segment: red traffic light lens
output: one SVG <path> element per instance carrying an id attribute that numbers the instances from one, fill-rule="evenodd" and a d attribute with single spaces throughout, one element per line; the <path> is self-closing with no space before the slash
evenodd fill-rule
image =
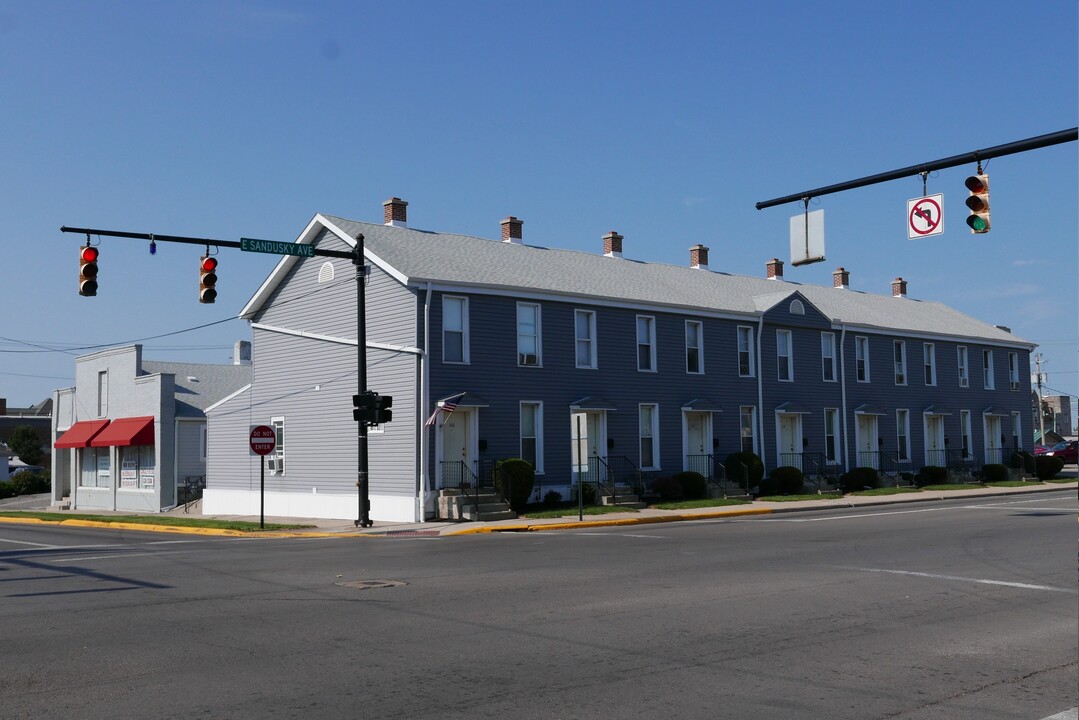
<path id="1" fill-rule="evenodd" d="M 82 262 L 93 262 L 97 260 L 99 255 L 98 248 L 87 246 L 81 249 L 80 257 Z"/>
<path id="2" fill-rule="evenodd" d="M 975 193 L 984 193 L 987 188 L 987 186 L 980 176 L 975 175 L 967 178 L 965 182 L 965 185 L 970 192 Z"/>
<path id="3" fill-rule="evenodd" d="M 201 263 L 201 269 L 205 272 L 210 272 L 215 271 L 218 266 L 218 259 L 211 257 L 203 257 Z"/>

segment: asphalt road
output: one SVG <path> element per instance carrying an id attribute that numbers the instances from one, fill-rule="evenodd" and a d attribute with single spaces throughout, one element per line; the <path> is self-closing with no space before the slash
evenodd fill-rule
<path id="1" fill-rule="evenodd" d="M 1079 705 L 1075 490 L 1031 496 L 593 530 L 430 538 L 240 539 L 0 524 L 0 718 L 854 718 L 1041 719 Z"/>

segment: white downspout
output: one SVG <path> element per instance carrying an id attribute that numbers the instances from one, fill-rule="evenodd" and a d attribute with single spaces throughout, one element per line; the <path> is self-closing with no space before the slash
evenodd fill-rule
<path id="1" fill-rule="evenodd" d="M 845 325 L 841 325 L 840 354 L 840 371 L 841 393 L 842 416 L 843 462 L 844 472 L 849 472 L 848 426 L 845 372 L 845 339 L 846 329 Z"/>
<path id="2" fill-rule="evenodd" d="M 761 314 L 758 323 L 758 329 L 756 341 L 756 347 L 758 398 L 758 423 L 759 451 L 758 455 L 763 461 L 766 456 L 763 414 L 763 362 L 761 352 L 761 348 L 763 328 L 763 314 Z"/>
<path id="3" fill-rule="evenodd" d="M 428 441 L 427 430 L 424 424 L 426 417 L 426 411 L 429 406 L 429 352 L 430 330 L 429 322 L 432 291 L 431 282 L 427 282 L 424 309 L 424 330 L 423 353 L 418 357 L 421 364 L 420 387 L 420 411 L 417 418 L 420 464 L 417 493 L 416 522 L 425 522 L 425 511 L 429 485 L 428 468 Z"/>

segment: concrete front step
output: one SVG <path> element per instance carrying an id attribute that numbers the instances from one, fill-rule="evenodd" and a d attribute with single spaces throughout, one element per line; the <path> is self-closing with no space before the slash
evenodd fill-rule
<path id="1" fill-rule="evenodd" d="M 470 508 L 465 508 L 462 514 L 464 519 L 479 522 L 517 519 L 517 514 L 511 510 L 487 511 L 482 510 L 477 514 Z"/>
<path id="2" fill-rule="evenodd" d="M 518 517 L 498 495 L 490 493 L 482 493 L 476 498 L 462 494 L 458 489 L 441 490 L 438 499 L 438 515 L 440 519 L 453 520 L 490 521 L 508 519 L 514 519 Z"/>

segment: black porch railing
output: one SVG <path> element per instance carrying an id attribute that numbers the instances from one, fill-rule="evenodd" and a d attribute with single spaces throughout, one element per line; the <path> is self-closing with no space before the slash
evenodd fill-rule
<path id="1" fill-rule="evenodd" d="M 465 461 L 440 461 L 440 467 L 441 489 L 457 490 L 466 499 L 466 503 L 472 506 L 474 512 L 478 512 L 480 488 L 480 476 L 476 474 Z"/>
<path id="2" fill-rule="evenodd" d="M 725 465 L 718 457 L 712 454 L 688 455 L 686 459 L 686 470 L 696 472 L 705 477 L 709 490 L 709 496 L 726 498 L 739 497 L 746 497 L 750 494 L 746 483 L 739 484 L 728 477 Z"/>
<path id="3" fill-rule="evenodd" d="M 812 488 L 819 494 L 837 489 L 839 483 L 839 477 L 842 473 L 842 468 L 837 462 L 829 460 L 824 452 L 802 452 L 802 468 L 804 476 L 804 483 L 807 489 Z"/>

